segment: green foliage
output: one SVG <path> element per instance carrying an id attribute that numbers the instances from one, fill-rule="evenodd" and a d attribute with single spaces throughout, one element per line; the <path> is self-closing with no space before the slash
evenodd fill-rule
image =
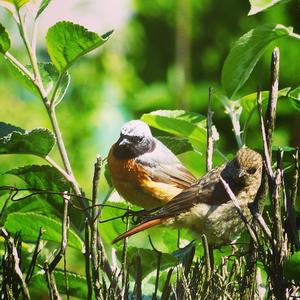
<path id="1" fill-rule="evenodd" d="M 300 87 L 296 87 L 298 88 L 292 89 L 290 90 L 287 95 L 288 98 L 291 102 L 294 108 L 299 111 L 300 109 Z"/>
<path id="2" fill-rule="evenodd" d="M 272 24 L 268 25 L 263 25 L 251 30 L 242 36 L 234 45 L 224 63 L 221 77 L 222 85 L 228 97 L 232 99 L 244 84 L 246 82 L 258 61 L 261 57 L 270 43 L 280 38 L 285 37 L 291 34 L 293 29 L 279 24 Z"/>
<path id="3" fill-rule="evenodd" d="M 4 129 L 0 129 L 0 132 L 6 131 L 6 135 L 0 137 L 0 154 L 31 154 L 43 157 L 47 156 L 52 149 L 55 144 L 55 138 L 51 131 L 45 128 L 36 128 L 30 131 L 25 131 L 14 126 L 11 126 L 2 122 L 1 121 L 0 126 L 6 128 Z"/>
<path id="4" fill-rule="evenodd" d="M 74 273 L 70 272 L 66 272 L 66 273 L 62 270 L 58 269 L 54 271 L 54 275 L 57 285 L 58 291 L 62 294 L 68 294 L 69 296 L 84 299 L 86 299 L 87 293 L 87 288 L 86 279 L 84 276 Z M 30 289 L 35 292 L 42 292 L 47 293 L 48 289 L 45 280 L 44 275 L 40 273 L 36 273 L 32 278 L 30 285 Z M 68 290 L 66 287 L 66 281 L 68 285 Z"/>
<path id="5" fill-rule="evenodd" d="M 0 23 L 0 52 L 3 53 L 4 53 L 9 50 L 11 42 L 8 34 L 5 28 Z"/>
<path id="6" fill-rule="evenodd" d="M 300 281 L 300 252 L 296 252 L 285 261 L 284 266 L 284 274 L 287 279 L 296 281 L 299 285 Z"/>
<path id="7" fill-rule="evenodd" d="M 248 15 L 253 15 L 265 10 L 268 8 L 273 6 L 273 5 L 289 1 L 290 0 L 249 0 L 251 7 L 250 11 L 249 11 Z"/>
<path id="8" fill-rule="evenodd" d="M 36 19 L 41 15 L 50 3 L 53 0 L 42 0 L 39 8 L 35 18 Z"/>
<path id="9" fill-rule="evenodd" d="M 171 111 L 165 110 L 159 110 L 143 115 L 141 119 L 151 126 L 158 129 L 174 135 L 184 137 L 189 139 L 192 143 L 204 145 L 206 144 L 206 121 L 204 117 L 199 114 L 188 112 L 181 110 L 175 110 Z"/>
<path id="10" fill-rule="evenodd" d="M 10 3 L 12 4 L 18 9 L 19 9 L 30 1 L 31 0 L 4 0 L 2 1 Z"/>
<path id="11" fill-rule="evenodd" d="M 127 263 L 130 267 L 129 268 L 130 275 L 134 278 L 136 278 L 136 271 L 137 273 L 136 262 L 137 256 L 141 256 L 141 265 L 142 277 L 143 279 L 152 272 L 157 269 L 157 261 L 158 257 L 157 253 L 153 250 L 140 248 L 141 247 L 135 247 L 129 246 L 127 249 Z M 161 270 L 174 266 L 178 263 L 178 259 L 170 254 L 166 253 L 161 253 L 161 257 L 160 266 Z M 117 256 L 121 262 L 122 259 L 122 254 L 123 250 L 119 249 L 117 252 Z"/>
<path id="12" fill-rule="evenodd" d="M 166 146 L 176 155 L 178 155 L 188 151 L 193 151 L 193 147 L 189 141 L 185 138 L 176 137 L 166 136 L 157 136 L 158 139 Z"/>
<path id="13" fill-rule="evenodd" d="M 51 60 L 60 73 L 64 73 L 78 58 L 102 45 L 109 37 L 112 32 L 107 33 L 101 37 L 95 33 L 87 30 L 83 27 L 79 25 L 69 22 L 63 21 L 57 23 L 49 29 L 46 38 L 47 46 L 48 50 Z"/>
<path id="14" fill-rule="evenodd" d="M 9 214 L 5 223 L 5 227 L 10 233 L 14 234 L 21 231 L 22 235 L 22 240 L 26 242 L 35 243 L 39 231 L 41 227 L 43 230 L 42 240 L 49 241 L 59 244 L 61 243 L 61 222 L 54 219 L 50 217 L 33 212 L 15 212 Z M 68 234 L 68 246 L 81 251 L 83 247 L 82 241 L 78 235 L 71 229 L 69 229 Z"/>

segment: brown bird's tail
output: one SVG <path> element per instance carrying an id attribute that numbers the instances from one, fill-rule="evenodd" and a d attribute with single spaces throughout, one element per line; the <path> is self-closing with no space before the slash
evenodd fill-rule
<path id="1" fill-rule="evenodd" d="M 157 225 L 161 224 L 163 219 L 153 219 L 151 220 L 150 220 L 138 225 L 135 227 L 127 231 L 115 238 L 112 242 L 112 244 L 113 244 L 121 240 L 126 238 L 139 232 Z"/>

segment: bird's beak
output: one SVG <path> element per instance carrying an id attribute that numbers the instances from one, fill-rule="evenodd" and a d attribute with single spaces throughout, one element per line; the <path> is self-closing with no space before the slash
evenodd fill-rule
<path id="1" fill-rule="evenodd" d="M 241 178 L 245 176 L 245 171 L 243 170 L 239 170 L 238 174 L 238 178 Z"/>
<path id="2" fill-rule="evenodd" d="M 128 145 L 129 143 L 129 141 L 125 138 L 119 138 L 119 140 L 117 142 L 118 145 L 121 146 Z"/>

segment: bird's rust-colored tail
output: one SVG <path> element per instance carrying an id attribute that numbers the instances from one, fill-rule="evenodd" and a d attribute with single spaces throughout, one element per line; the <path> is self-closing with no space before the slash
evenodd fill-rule
<path id="1" fill-rule="evenodd" d="M 126 238 L 139 232 L 157 225 L 161 224 L 163 219 L 154 219 L 145 222 L 127 231 L 115 238 L 112 242 L 112 244 L 113 244 L 121 240 Z"/>

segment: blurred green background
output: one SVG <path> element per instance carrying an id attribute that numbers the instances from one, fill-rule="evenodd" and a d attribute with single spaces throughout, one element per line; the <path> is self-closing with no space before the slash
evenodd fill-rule
<path id="1" fill-rule="evenodd" d="M 221 91 L 220 76 L 223 63 L 233 44 L 240 36 L 255 27 L 267 23 L 281 23 L 287 26 L 293 26 L 295 32 L 300 33 L 300 16 L 299 3 L 295 1 L 276 6 L 260 14 L 248 17 L 249 5 L 248 1 L 229 0 L 225 1 L 191 0 L 142 0 L 88 1 L 63 1 L 53 0 L 43 16 L 39 26 L 38 55 L 40 60 L 49 61 L 45 48 L 44 36 L 48 27 L 57 21 L 64 19 L 73 21 L 101 34 L 111 29 L 115 30 L 109 41 L 98 51 L 81 59 L 71 69 L 71 84 L 64 101 L 58 108 L 58 116 L 65 141 L 76 176 L 89 197 L 90 193 L 93 164 L 98 153 L 105 158 L 111 145 L 118 137 L 120 126 L 129 119 L 138 118 L 144 113 L 159 109 L 184 109 L 206 115 L 209 86 Z M 6 66 L 1 56 L 0 67 L 0 94 L 1 99 L 0 120 L 29 130 L 35 127 L 51 127 L 45 110 L 42 103 L 20 86 Z M 300 144 L 300 137 L 299 133 L 300 119 L 288 102 L 280 101 L 274 145 L 295 146 Z M 298 86 L 300 82 L 298 64 L 299 58 L 300 42 L 285 39 L 276 42 L 281 52 L 280 88 Z M 219 148 L 225 155 L 235 152 L 237 148 L 230 120 L 218 100 L 213 100 L 214 122 L 220 134 Z M 264 89 L 268 89 L 271 46 L 238 96 L 246 95 L 255 91 L 258 84 Z M 0 172 L 2 173 L 17 165 L 21 166 L 28 163 L 43 164 L 42 159 L 26 156 L 2 156 L 0 158 Z M 1 19 L 13 37 L 13 53 L 25 62 L 24 51 L 17 36 L 17 31 L 11 17 L 1 9 Z M 203 173 L 205 156 L 187 153 L 180 157 L 197 176 Z M 261 145 L 258 136 L 258 124 L 256 116 L 252 120 L 247 138 L 248 146 L 259 149 Z M 16 179 L 11 176 L 1 176 L 2 183 L 16 183 Z M 104 183 L 100 196 L 104 197 L 107 188 Z M 59 162 L 58 152 L 53 151 L 52 156 Z M 214 163 L 218 164 L 221 160 L 216 156 Z M 247 115 L 242 116 L 242 125 Z"/>

